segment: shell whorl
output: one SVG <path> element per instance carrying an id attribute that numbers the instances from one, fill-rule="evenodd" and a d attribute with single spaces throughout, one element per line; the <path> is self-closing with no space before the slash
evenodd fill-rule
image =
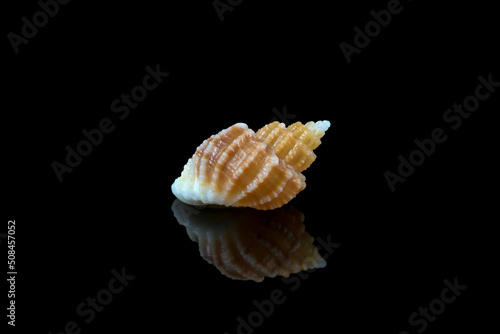
<path id="1" fill-rule="evenodd" d="M 288 202 L 305 188 L 305 177 L 282 159 L 278 157 L 273 149 L 257 138 L 256 134 L 243 123 L 237 123 L 204 141 L 197 149 L 192 158 L 188 160 L 180 177 L 176 179 L 172 186 L 172 191 L 176 197 L 188 204 L 196 205 L 213 204 L 238 207 L 242 206 L 265 210 L 277 208 Z"/>
<path id="2" fill-rule="evenodd" d="M 307 122 L 304 126 L 301 122 L 297 122 L 287 127 L 283 124 L 276 121 L 265 126 L 256 132 L 257 137 L 268 146 L 273 149 L 278 157 L 293 167 L 296 171 L 300 172 L 308 168 L 314 161 L 317 158 L 313 151 L 321 144 L 321 139 L 330 126 L 330 121 Z"/>

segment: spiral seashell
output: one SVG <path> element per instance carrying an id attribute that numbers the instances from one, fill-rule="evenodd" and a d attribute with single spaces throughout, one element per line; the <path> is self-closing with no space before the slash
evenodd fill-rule
<path id="1" fill-rule="evenodd" d="M 278 276 L 289 277 L 290 274 L 314 268 L 322 268 L 326 266 L 326 261 L 320 256 L 317 247 L 313 245 L 314 238 L 305 231 L 304 216 L 301 212 L 288 205 L 272 211 L 260 211 L 247 208 L 200 209 L 187 205 L 176 199 L 173 203 L 172 210 L 179 223 L 185 227 L 190 239 L 198 243 L 200 255 L 209 263 L 215 266 L 224 275 L 235 280 L 252 280 L 260 283 L 265 277 L 274 277 Z"/>
<path id="2" fill-rule="evenodd" d="M 287 203 L 306 187 L 305 178 L 300 172 L 308 167 L 314 160 L 316 155 L 311 151 L 320 144 L 320 139 L 329 126 L 329 121 L 309 122 L 305 126 L 298 122 L 286 128 L 278 122 L 271 123 L 260 130 L 257 134 L 244 123 L 238 123 L 212 136 L 200 145 L 184 167 L 180 177 L 176 179 L 172 185 L 172 191 L 177 198 L 188 204 L 195 205 L 211 204 L 238 207 L 250 207 L 262 210 L 275 209 Z"/>

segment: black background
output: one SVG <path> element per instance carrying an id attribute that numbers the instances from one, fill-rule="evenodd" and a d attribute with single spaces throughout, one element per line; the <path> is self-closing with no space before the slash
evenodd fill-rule
<path id="1" fill-rule="evenodd" d="M 362 27 L 372 19 L 369 11 L 387 8 L 387 1 L 327 3 L 244 1 L 220 20 L 211 1 L 187 2 L 121 2 L 111 5 L 74 1 L 60 7 L 59 13 L 15 54 L 8 40 L 4 37 L 5 75 L 3 107 L 4 149 L 4 227 L 9 219 L 16 219 L 17 281 L 17 331 L 62 332 L 67 321 L 77 321 L 83 333 L 173 331 L 236 333 L 238 315 L 244 318 L 255 309 L 251 301 L 268 299 L 273 288 L 283 290 L 287 299 L 254 333 L 291 332 L 305 326 L 311 332 L 359 333 L 376 331 L 394 333 L 411 329 L 407 317 L 440 296 L 444 279 L 457 280 L 469 288 L 426 328 L 426 333 L 452 333 L 468 327 L 482 333 L 496 312 L 485 303 L 495 288 L 490 272 L 497 263 L 492 261 L 497 198 L 496 186 L 497 124 L 491 119 L 498 110 L 498 90 L 454 131 L 442 121 L 444 111 L 474 92 L 480 75 L 499 81 L 498 20 L 492 7 L 453 2 L 439 7 L 432 1 L 401 2 L 404 8 L 348 65 L 338 45 L 343 41 L 353 45 L 354 26 Z M 333 124 L 316 151 L 318 159 L 305 173 L 308 187 L 290 203 L 304 213 L 306 229 L 313 237 L 331 238 L 342 245 L 329 257 L 327 267 L 311 274 L 294 292 L 279 278 L 265 279 L 263 283 L 230 280 L 201 258 L 197 246 L 173 217 L 171 185 L 202 140 L 239 121 L 257 131 L 285 107 L 297 122 L 328 119 Z M 53 161 L 64 162 L 66 145 L 75 146 L 83 137 L 80 131 L 97 127 L 102 118 L 111 118 L 116 129 L 60 183 L 51 167 Z M 406 157 L 416 148 L 413 140 L 428 138 L 435 127 L 445 128 L 448 139 L 392 193 L 384 178 L 384 171 L 397 172 L 399 154 Z M 76 306 L 108 285 L 112 269 L 123 269 L 136 278 L 88 325 L 75 313 Z M 142 82 L 147 65 L 171 73 L 124 121 L 111 111 L 110 103 Z M 29 18 L 40 9 L 36 1 L 24 1 L 22 6 L 4 9 L 4 36 L 11 32 L 20 33 L 23 15 Z"/>

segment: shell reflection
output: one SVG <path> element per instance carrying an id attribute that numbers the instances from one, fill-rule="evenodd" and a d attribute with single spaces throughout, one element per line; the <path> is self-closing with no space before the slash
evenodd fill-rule
<path id="1" fill-rule="evenodd" d="M 263 211 L 246 208 L 199 208 L 188 205 L 176 199 L 173 203 L 172 208 L 175 216 L 180 224 L 185 226 L 189 237 L 199 245 L 200 254 L 206 261 L 215 266 L 221 273 L 230 278 L 240 280 L 252 280 L 260 282 L 266 277 L 274 277 L 278 275 L 286 277 L 293 273 L 315 268 L 322 268 L 326 266 L 326 261 L 319 255 L 318 250 L 313 244 L 314 238 L 305 231 L 304 216 L 301 212 L 288 205 L 272 211 Z"/>

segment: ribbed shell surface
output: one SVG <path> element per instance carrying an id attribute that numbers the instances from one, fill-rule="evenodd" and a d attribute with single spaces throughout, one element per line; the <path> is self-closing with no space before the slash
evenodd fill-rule
<path id="1" fill-rule="evenodd" d="M 276 121 L 265 126 L 256 132 L 257 138 L 273 149 L 278 157 L 293 167 L 296 171 L 300 172 L 308 168 L 314 161 L 317 157 L 312 151 L 319 146 L 321 142 L 319 138 L 304 124 L 297 122 L 287 127 L 282 123 Z"/>
<path id="2" fill-rule="evenodd" d="M 204 141 L 197 149 L 195 153 L 185 166 L 181 175 L 172 186 L 172 190 L 176 197 L 186 203 L 195 205 L 214 204 L 237 207 L 242 206 L 265 210 L 276 209 L 289 201 L 305 188 L 305 177 L 292 166 L 287 164 L 285 160 L 279 158 L 273 149 L 257 138 L 256 134 L 243 123 L 237 123 Z"/>

